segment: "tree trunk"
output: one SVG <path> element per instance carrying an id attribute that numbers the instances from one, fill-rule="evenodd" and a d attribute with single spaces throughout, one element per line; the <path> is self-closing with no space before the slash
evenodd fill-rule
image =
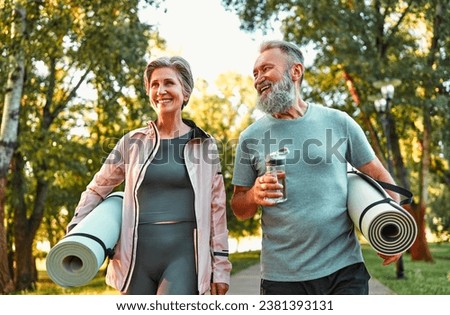
<path id="1" fill-rule="evenodd" d="M 369 118 L 366 114 L 363 108 L 360 103 L 360 99 L 352 77 L 344 68 L 343 70 L 343 76 L 346 82 L 347 87 L 352 98 L 356 106 L 360 108 L 361 113 L 361 117 L 369 133 L 369 136 L 371 140 L 372 146 L 376 155 L 380 160 L 383 164 L 387 164 L 385 158 L 381 148 L 379 140 Z"/>
<path id="2" fill-rule="evenodd" d="M 22 213 L 22 219 L 20 220 L 16 220 L 15 238 L 16 254 L 15 258 L 16 268 L 16 278 L 15 276 L 16 289 L 21 290 L 34 290 L 37 277 L 35 261 L 35 257 L 33 255 L 33 242 L 40 224 L 42 221 L 44 214 L 44 206 L 48 191 L 49 184 L 44 180 L 38 180 L 37 189 L 32 214 L 29 218 L 26 217 L 26 213 Z M 22 225 L 27 228 L 28 233 L 21 233 L 17 228 L 17 223 L 20 221 L 24 224 Z"/>
<path id="3" fill-rule="evenodd" d="M 421 205 L 414 203 L 410 205 L 404 205 L 403 208 L 411 214 L 414 218 L 418 228 L 416 240 L 408 251 L 411 255 L 412 260 L 423 260 L 428 261 L 432 260 L 426 237 L 426 224 L 424 216 L 426 205 L 421 211 L 420 209 Z M 392 155 L 395 173 L 395 178 L 399 185 L 408 190 L 410 190 L 410 181 L 408 171 L 403 162 L 403 159 L 401 153 L 399 139 L 397 132 L 393 123 L 389 123 L 392 148 Z M 388 118 L 392 121 L 392 117 Z"/>
<path id="4" fill-rule="evenodd" d="M 391 151 L 393 162 L 394 170 L 394 174 L 390 174 L 396 179 L 398 185 L 399 185 L 406 189 L 410 190 L 410 181 L 408 171 L 404 164 L 403 158 L 401 153 L 399 137 L 391 113 L 387 113 L 388 123 L 388 128 L 390 128 L 389 133 L 392 152 Z"/>
<path id="5" fill-rule="evenodd" d="M 429 171 L 431 159 L 430 150 L 431 120 L 428 106 L 424 106 L 423 113 L 423 119 L 424 129 L 421 143 L 422 145 L 422 151 L 421 168 L 419 176 L 419 204 L 413 207 L 413 214 L 415 217 L 418 227 L 418 235 L 417 239 L 411 248 L 411 256 L 412 260 L 434 261 L 433 260 L 432 256 L 427 244 L 425 229 L 426 225 L 425 217 L 428 200 L 428 191 Z"/>
<path id="6" fill-rule="evenodd" d="M 48 190 L 48 183 L 43 179 L 38 178 L 34 205 L 32 205 L 33 209 L 30 216 L 28 216 L 28 206 L 23 197 L 25 194 L 24 181 L 23 176 L 25 176 L 23 171 L 24 167 L 24 160 L 20 154 L 16 152 L 15 156 L 14 171 L 12 187 L 16 191 L 17 195 L 14 201 L 14 207 L 15 211 L 14 216 L 14 237 L 15 253 L 14 257 L 15 265 L 15 275 L 14 279 L 16 290 L 34 290 L 37 279 L 35 261 L 32 250 L 35 236 L 43 217 L 44 211 L 44 204 Z"/>
<path id="7" fill-rule="evenodd" d="M 420 233 L 418 238 L 411 249 L 412 260 L 434 261 L 428 247 L 425 235 L 425 222 L 426 209 L 428 202 L 429 172 L 431 161 L 431 155 L 430 151 L 432 128 L 431 114 L 432 104 L 424 104 L 423 109 L 423 124 L 424 128 L 421 142 L 422 148 L 422 152 L 421 167 L 419 175 L 419 205 L 415 207 L 414 212 Z M 439 49 L 439 41 L 445 34 L 443 24 L 445 12 L 447 13 L 448 1 L 438 1 L 435 8 L 433 22 L 433 36 L 431 41 L 431 45 L 427 63 L 429 68 L 427 75 L 426 85 L 427 91 L 426 99 L 431 100 L 434 98 L 434 92 L 436 88 L 436 82 L 432 75 L 434 71 L 434 67 L 436 63 Z"/>
<path id="8" fill-rule="evenodd" d="M 35 235 L 30 233 L 25 233 L 15 233 L 15 244 L 19 244 L 18 245 L 15 251 L 15 263 L 16 261 L 15 275 L 14 279 L 16 291 L 22 291 L 35 290 L 37 281 L 36 277 L 35 268 L 35 260 L 32 254 L 32 249 L 33 239 Z"/>
<path id="9" fill-rule="evenodd" d="M 13 14 L 13 21 L 11 24 L 12 52 L 9 58 L 9 65 L 10 69 L 6 86 L 5 98 L 3 110 L 2 123 L 0 133 L 0 293 L 11 293 L 14 289 L 12 282 L 8 257 L 5 221 L 5 212 L 6 180 L 12 156 L 17 145 L 17 136 L 20 106 L 22 95 L 24 81 L 25 59 L 23 46 L 26 22 L 26 12 L 19 2 L 15 1 L 15 6 Z"/>
<path id="10" fill-rule="evenodd" d="M 8 294 L 14 292 L 14 284 L 10 273 L 10 269 L 8 255 L 8 249 L 6 235 L 6 230 L 3 222 L 5 222 L 5 215 L 4 206 L 5 202 L 6 182 L 6 178 L 0 178 L 0 233 L 0 294 Z"/>
<path id="11" fill-rule="evenodd" d="M 15 250 L 14 257 L 15 272 L 14 281 L 17 290 L 34 290 L 37 279 L 36 274 L 35 258 L 33 256 L 33 242 L 44 215 L 45 200 L 46 200 L 49 187 L 49 179 L 44 175 L 48 172 L 48 167 L 45 161 L 34 164 L 33 169 L 36 179 L 36 190 L 33 205 L 28 204 L 23 198 L 26 194 L 23 177 L 24 161 L 22 156 L 18 154 L 15 159 L 16 159 L 14 175 L 15 181 L 12 188 L 18 196 L 16 198 L 17 205 L 13 207 L 15 211 L 14 216 L 14 246 Z M 56 85 L 57 72 L 56 63 L 56 59 L 51 59 L 49 88 L 46 96 L 47 98 L 42 114 L 42 135 L 35 140 L 41 143 L 46 143 L 46 136 L 54 120 L 65 107 L 76 95 L 77 91 L 88 75 L 90 71 L 86 70 L 77 83 L 64 100 L 57 104 L 53 104 Z"/>
<path id="12" fill-rule="evenodd" d="M 409 211 L 414 217 L 416 221 L 418 228 L 418 233 L 416 241 L 414 242 L 409 251 L 411 255 L 411 259 L 414 261 L 425 261 L 432 262 L 433 260 L 431 253 L 429 249 L 426 237 L 426 232 L 425 230 L 426 226 L 424 217 L 425 209 L 420 204 L 416 204 L 411 207 Z"/>

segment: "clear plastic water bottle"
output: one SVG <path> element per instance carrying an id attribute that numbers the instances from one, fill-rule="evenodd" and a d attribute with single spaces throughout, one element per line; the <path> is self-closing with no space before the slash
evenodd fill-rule
<path id="1" fill-rule="evenodd" d="M 277 203 L 286 202 L 287 198 L 286 173 L 285 169 L 286 163 L 286 157 L 288 152 L 288 148 L 283 148 L 279 150 L 271 153 L 266 156 L 266 173 L 277 178 L 279 184 L 283 186 L 282 190 L 283 196 L 276 198 L 268 198 L 266 199 Z"/>

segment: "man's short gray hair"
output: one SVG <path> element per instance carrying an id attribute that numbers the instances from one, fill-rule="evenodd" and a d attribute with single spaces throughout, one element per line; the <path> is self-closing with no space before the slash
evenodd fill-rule
<path id="1" fill-rule="evenodd" d="M 295 64 L 299 63 L 304 65 L 304 57 L 299 47 L 293 43 L 281 40 L 269 40 L 263 42 L 260 46 L 260 54 L 268 50 L 277 48 L 281 50 L 282 52 L 286 54 L 287 58 L 287 69 L 288 69 Z M 298 87 L 300 88 L 304 77 L 304 72 L 302 75 L 298 83 Z"/>
<path id="2" fill-rule="evenodd" d="M 267 50 L 275 48 L 278 48 L 286 54 L 289 58 L 289 60 L 291 64 L 295 63 L 299 63 L 304 64 L 304 57 L 299 47 L 296 45 L 290 42 L 279 40 L 270 40 L 262 43 L 260 47 L 260 51 L 261 53 Z"/>

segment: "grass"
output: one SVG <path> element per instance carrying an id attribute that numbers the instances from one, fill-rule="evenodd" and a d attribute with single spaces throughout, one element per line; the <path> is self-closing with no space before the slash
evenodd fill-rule
<path id="1" fill-rule="evenodd" d="M 362 245 L 363 253 L 369 273 L 383 284 L 399 295 L 450 295 L 450 243 L 444 244 L 429 244 L 432 255 L 434 259 L 433 263 L 411 261 L 410 255 L 405 254 L 403 258 L 406 279 L 396 279 L 395 272 L 395 265 L 382 266 L 382 260 L 378 257 L 373 249 L 368 245 Z M 48 295 L 90 295 L 109 294 L 114 295 L 119 293 L 105 284 L 104 277 L 105 272 L 102 268 L 98 274 L 88 285 L 74 288 L 63 288 L 53 283 L 45 271 L 39 271 L 39 279 L 36 290 L 32 292 L 24 292 L 21 294 Z M 259 262 L 260 255 L 260 251 L 249 251 L 241 253 L 234 253 L 230 255 L 230 260 L 233 265 L 232 275 Z"/>
<path id="2" fill-rule="evenodd" d="M 255 264 L 259 263 L 260 256 L 260 252 L 258 251 L 247 251 L 249 252 L 236 253 L 232 253 L 229 258 L 232 264 L 232 275 L 249 267 Z"/>
<path id="3" fill-rule="evenodd" d="M 402 295 L 450 295 L 450 243 L 444 244 L 429 244 L 429 246 L 434 262 L 412 261 L 410 254 L 404 254 L 403 258 L 405 279 L 396 279 L 395 264 L 382 267 L 381 260 L 376 254 L 374 250 L 367 245 L 363 245 L 363 253 L 369 273 L 380 282 L 397 294 Z"/>
<path id="4" fill-rule="evenodd" d="M 105 282 L 105 270 L 101 269 L 95 278 L 90 281 L 87 285 L 79 287 L 67 288 L 61 287 L 53 282 L 45 271 L 39 271 L 39 279 L 36 290 L 31 292 L 24 292 L 21 294 L 34 295 L 105 295 L 109 294 L 114 295 L 120 294 L 116 290 L 111 287 L 107 286 Z"/>

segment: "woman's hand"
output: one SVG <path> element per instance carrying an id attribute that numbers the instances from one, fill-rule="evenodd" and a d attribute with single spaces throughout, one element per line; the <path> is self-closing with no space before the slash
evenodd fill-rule
<path id="1" fill-rule="evenodd" d="M 211 290 L 211 295 L 225 295 L 227 292 L 229 288 L 229 285 L 225 283 L 211 283 L 210 292 Z"/>

